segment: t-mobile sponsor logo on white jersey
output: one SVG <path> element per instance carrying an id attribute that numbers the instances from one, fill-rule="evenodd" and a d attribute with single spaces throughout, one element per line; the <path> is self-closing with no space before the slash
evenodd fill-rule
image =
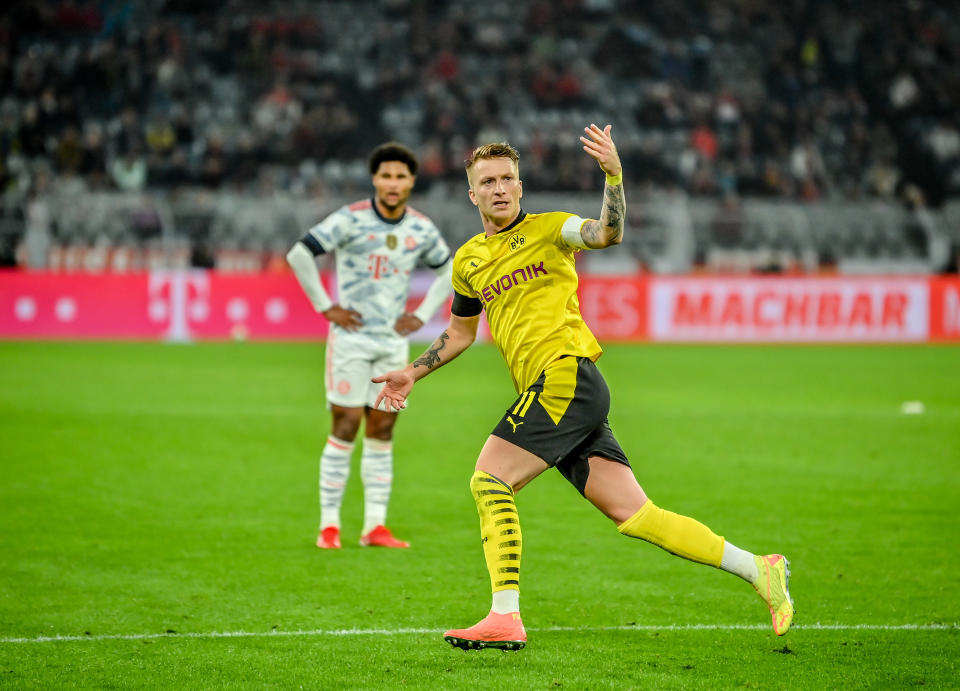
<path id="1" fill-rule="evenodd" d="M 398 337 L 393 327 L 406 308 L 411 276 L 419 262 L 431 268 L 441 265 L 449 259 L 450 251 L 437 228 L 429 218 L 409 207 L 401 221 L 388 223 L 376 213 L 370 199 L 342 207 L 307 232 L 327 253 L 336 252 L 337 299 L 341 306 L 355 310 L 363 316 L 363 326 L 360 331 L 374 337 Z"/>

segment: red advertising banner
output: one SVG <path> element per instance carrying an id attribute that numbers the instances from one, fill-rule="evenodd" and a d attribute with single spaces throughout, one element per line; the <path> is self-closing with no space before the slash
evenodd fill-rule
<path id="1" fill-rule="evenodd" d="M 929 338 L 930 306 L 930 282 L 928 278 L 772 278 L 652 278 L 649 286 L 650 338 L 658 341 L 791 342 L 880 342 L 924 341 Z"/>
<path id="2" fill-rule="evenodd" d="M 610 277 L 593 275 L 581 277 L 578 293 L 581 313 L 593 333 L 602 341 L 637 341 L 646 340 L 648 328 L 647 309 L 647 280 L 633 277 Z"/>
<path id="3" fill-rule="evenodd" d="M 711 342 L 889 342 L 960 341 L 960 280 L 954 278 L 898 277 L 775 278 L 756 277 L 624 277 L 591 275 L 580 278 L 579 303 L 586 322 L 602 342 L 620 341 Z M 222 274 L 199 270 L 170 270 L 127 275 L 0 272 L 0 338 L 116 338 L 185 341 L 197 339 L 248 339 L 283 340 L 326 338 L 327 321 L 315 313 L 292 274 Z M 413 339 L 429 342 L 445 328 L 450 306 L 445 307 Z M 434 277 L 428 272 L 414 276 L 408 305 L 418 304 Z"/>
<path id="4" fill-rule="evenodd" d="M 936 278 L 931 281 L 930 340 L 960 340 L 960 279 L 948 278 Z"/>

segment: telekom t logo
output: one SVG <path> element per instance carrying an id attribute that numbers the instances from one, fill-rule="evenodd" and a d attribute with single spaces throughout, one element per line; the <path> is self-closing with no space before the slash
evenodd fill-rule
<path id="1" fill-rule="evenodd" d="M 168 328 L 164 335 L 167 340 L 181 342 L 190 340 L 190 322 L 201 322 L 207 320 L 210 312 L 209 298 L 210 294 L 209 277 L 204 270 L 157 270 L 150 273 L 148 286 L 149 296 L 148 309 L 151 320 L 158 322 L 168 321 Z"/>
<path id="2" fill-rule="evenodd" d="M 379 279 L 385 275 L 390 271 L 388 255 L 370 254 L 368 258 L 368 269 L 372 274 L 372 279 Z"/>

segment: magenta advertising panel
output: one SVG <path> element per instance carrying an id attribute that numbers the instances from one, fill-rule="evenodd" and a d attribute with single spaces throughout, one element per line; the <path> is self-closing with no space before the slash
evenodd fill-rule
<path id="1" fill-rule="evenodd" d="M 326 337 L 327 321 L 315 313 L 292 275 L 226 275 L 201 270 L 189 271 L 178 270 L 129 275 L 50 274 L 7 272 L 0 274 L 0 336 L 8 338 L 110 338 L 186 340 L 235 338 L 286 339 L 310 339 Z"/>
<path id="2" fill-rule="evenodd" d="M 960 279 L 931 277 L 669 277 L 583 276 L 579 290 L 581 313 L 598 338 L 602 341 L 721 342 L 911 342 L 960 340 Z M 291 273 L 234 274 L 179 270 L 124 274 L 0 272 L 0 338 L 155 339 L 178 341 L 225 339 L 293 340 L 326 338 L 327 323 L 311 306 Z M 446 328 L 450 301 L 412 338 L 430 342 Z M 429 271 L 413 276 L 407 309 L 417 306 L 434 277 Z M 480 340 L 488 338 L 485 323 L 481 319 Z M 329 274 L 325 276 L 328 289 L 334 295 Z"/>
<path id="3" fill-rule="evenodd" d="M 0 272 L 0 336 L 19 338 L 161 338 L 167 325 L 165 320 L 151 318 L 147 275 L 69 275 L 17 272 Z"/>

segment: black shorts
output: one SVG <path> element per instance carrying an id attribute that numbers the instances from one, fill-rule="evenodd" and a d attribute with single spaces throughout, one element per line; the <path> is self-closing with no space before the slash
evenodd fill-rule
<path id="1" fill-rule="evenodd" d="M 599 456 L 630 466 L 628 459 L 611 431 L 607 418 L 610 406 L 610 394 L 606 383 L 593 361 L 588 358 L 567 356 L 550 363 L 540 376 L 508 409 L 491 433 L 528 451 L 556 468 L 583 494 L 589 472 L 588 459 L 592 456 Z"/>

